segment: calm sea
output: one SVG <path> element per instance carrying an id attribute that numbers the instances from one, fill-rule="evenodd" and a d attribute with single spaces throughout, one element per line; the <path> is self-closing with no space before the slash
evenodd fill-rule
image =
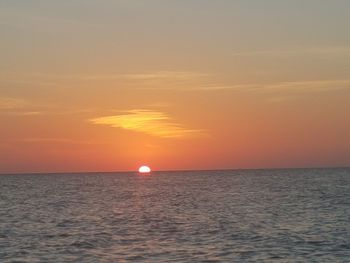
<path id="1" fill-rule="evenodd" d="M 189 172 L 157 172 L 147 176 L 130 173 L 7 175 L 0 176 L 0 262 L 189 262 L 350 262 L 350 169 L 294 169 L 286 170 L 207 171 Z"/>

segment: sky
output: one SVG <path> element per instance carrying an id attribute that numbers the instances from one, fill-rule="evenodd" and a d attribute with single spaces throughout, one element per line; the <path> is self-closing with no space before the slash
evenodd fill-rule
<path id="1" fill-rule="evenodd" d="M 317 167 L 350 166 L 350 1 L 344 0 L 139 0 L 1 0 L 0 8 L 0 173 L 104 171 L 135 171 L 141 164 L 148 164 L 155 170 Z"/>

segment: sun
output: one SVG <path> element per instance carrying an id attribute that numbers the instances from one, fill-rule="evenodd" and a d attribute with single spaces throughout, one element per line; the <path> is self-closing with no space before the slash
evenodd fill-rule
<path id="1" fill-rule="evenodd" d="M 151 171 L 150 167 L 149 167 L 145 165 L 142 166 L 138 169 L 139 173 L 146 174 L 146 173 L 150 173 Z"/>

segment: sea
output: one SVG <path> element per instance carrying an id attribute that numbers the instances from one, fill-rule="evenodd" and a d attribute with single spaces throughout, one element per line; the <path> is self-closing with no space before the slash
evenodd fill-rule
<path id="1" fill-rule="evenodd" d="M 135 173 L 21 174 L 0 176 L 0 262 L 188 262 L 350 262 L 350 168 L 345 168 L 331 169 L 234 170 L 153 172 L 146 176 Z"/>

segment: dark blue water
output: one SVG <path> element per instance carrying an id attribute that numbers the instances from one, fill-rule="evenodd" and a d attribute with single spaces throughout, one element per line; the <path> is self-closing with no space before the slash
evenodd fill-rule
<path id="1" fill-rule="evenodd" d="M 130 173 L 100 174 L 13 175 L 0 175 L 0 262 L 255 262 L 350 262 L 350 169 L 299 169 L 293 170 L 208 171 L 194 172 L 160 172 L 145 176 Z"/>

